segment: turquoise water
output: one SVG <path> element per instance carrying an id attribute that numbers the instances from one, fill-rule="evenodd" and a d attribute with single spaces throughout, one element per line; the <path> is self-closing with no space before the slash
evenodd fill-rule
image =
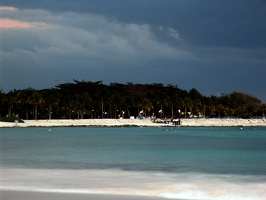
<path id="1" fill-rule="evenodd" d="M 260 127 L 205 128 L 186 127 L 172 128 L 142 128 L 138 127 L 130 128 L 97 128 L 78 127 L 74 128 L 0 128 L 0 166 L 3 172 L 0 184 L 0 188 L 28 190 L 34 186 L 35 190 L 52 190 L 68 192 L 80 192 L 126 194 L 138 194 L 142 195 L 189 199 L 265 199 L 266 193 L 266 128 Z M 27 179 L 20 173 L 28 174 Z"/>

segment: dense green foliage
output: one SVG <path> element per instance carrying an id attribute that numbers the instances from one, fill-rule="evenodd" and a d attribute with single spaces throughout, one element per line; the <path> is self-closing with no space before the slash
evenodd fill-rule
<path id="1" fill-rule="evenodd" d="M 69 83 L 61 84 L 54 88 L 49 89 L 37 90 L 30 88 L 19 90 L 14 90 L 7 93 L 0 92 L 0 116 L 7 116 L 18 115 L 23 119 L 58 119 L 107 118 L 112 118 L 137 116 L 141 113 L 143 117 L 153 116 L 163 118 L 175 118 L 180 117 L 184 118 L 193 117 L 232 117 L 247 118 L 264 116 L 266 106 L 257 98 L 247 94 L 236 92 L 218 97 L 214 96 L 207 97 L 203 95 L 194 88 L 189 91 L 183 90 L 173 85 L 153 84 L 113 83 L 106 85 L 100 81 L 96 82 L 90 82 L 74 80 L 74 83 Z"/>

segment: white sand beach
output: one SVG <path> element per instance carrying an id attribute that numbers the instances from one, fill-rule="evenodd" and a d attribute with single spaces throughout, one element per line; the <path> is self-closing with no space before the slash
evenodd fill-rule
<path id="1" fill-rule="evenodd" d="M 74 119 L 75 120 L 70 119 L 64 120 L 59 119 L 61 120 L 53 119 L 55 120 L 24 120 L 24 123 L 16 123 L 0 122 L 0 127 L 12 127 L 16 126 L 21 127 L 66 127 L 71 126 L 69 127 L 75 126 L 91 126 L 100 127 L 104 126 L 108 127 L 117 126 L 154 126 L 154 127 L 163 125 L 168 126 L 170 126 L 162 123 L 154 123 L 149 119 L 145 119 L 141 120 L 137 119 L 78 119 L 80 120 Z"/>
<path id="2" fill-rule="evenodd" d="M 181 126 L 204 126 L 208 127 L 217 126 L 222 126 L 226 127 L 235 126 L 266 126 L 266 119 L 216 119 L 218 118 L 210 119 L 198 118 L 200 119 L 193 118 L 195 119 L 182 119 L 181 122 Z"/>
<path id="3" fill-rule="evenodd" d="M 84 194 L 64 193 L 44 192 L 37 192 L 17 191 L 1 191 L 0 189 L 0 199 L 3 200 L 50 200 L 54 199 L 59 200 L 161 200 L 164 198 L 154 197 L 133 196 L 120 195 L 116 195 L 88 194 Z"/>
<path id="4" fill-rule="evenodd" d="M 143 120 L 137 119 L 78 119 L 80 120 L 74 119 L 55 119 L 51 120 L 24 120 L 25 123 L 0 122 L 0 127 L 12 127 L 16 126 L 21 127 L 67 127 L 72 126 L 70 127 L 81 126 L 107 127 L 124 126 L 131 126 L 156 127 L 171 126 L 175 126 L 172 123 L 166 124 L 161 120 L 161 123 L 155 123 L 149 119 L 141 119 Z M 266 126 L 266 119 L 213 119 L 195 118 L 190 119 L 181 119 L 181 126 L 195 126 L 199 127 L 201 126 L 205 127 L 220 126 L 225 126 L 223 127 L 230 126 Z"/>

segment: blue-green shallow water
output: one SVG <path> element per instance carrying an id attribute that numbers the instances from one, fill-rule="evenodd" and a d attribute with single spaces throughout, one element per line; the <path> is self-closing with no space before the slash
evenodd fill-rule
<path id="1" fill-rule="evenodd" d="M 167 128 L 51 128 L 49 132 L 49 128 L 22 128 L 2 129 L 0 135 L 0 158 L 2 167 L 41 168 L 89 169 L 96 168 L 94 169 L 118 168 L 126 170 L 181 172 L 198 172 L 215 173 L 246 174 L 261 174 L 266 175 L 266 128 L 257 128 L 175 128 L 171 129 Z"/>
<path id="2" fill-rule="evenodd" d="M 170 174 L 168 181 L 174 177 L 179 180 L 182 179 L 184 183 L 187 179 L 193 182 L 194 178 L 207 181 L 220 178 L 224 181 L 228 181 L 228 176 L 230 176 L 229 182 L 240 181 L 247 183 L 259 183 L 265 186 L 266 168 L 266 128 L 262 127 L 238 127 L 226 128 L 220 127 L 216 128 L 212 127 L 190 128 L 191 127 L 168 128 L 95 128 L 78 127 L 74 128 L 4 128 L 0 129 L 0 167 L 4 169 L 11 169 L 54 170 L 58 171 L 63 170 L 77 170 L 81 172 L 88 169 L 87 174 L 89 174 L 95 170 L 102 170 L 114 173 L 112 170 L 117 170 L 122 173 L 135 173 L 142 174 L 144 177 L 153 174 L 164 173 L 166 178 Z M 108 182 L 112 185 L 110 174 L 107 176 Z M 174 197 L 184 198 L 184 195 L 178 196 L 174 193 Z M 125 179 L 124 183 L 133 181 Z M 254 196 L 250 199 L 256 199 Z"/>

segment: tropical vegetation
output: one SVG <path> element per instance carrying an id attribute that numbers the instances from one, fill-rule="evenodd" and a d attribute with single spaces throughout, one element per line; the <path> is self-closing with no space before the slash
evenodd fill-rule
<path id="1" fill-rule="evenodd" d="M 0 90 L 0 117 L 14 116 L 18 116 L 23 119 L 72 119 L 95 118 L 119 118 L 121 117 L 128 118 L 132 116 L 137 117 L 177 118 L 202 117 L 235 117 L 242 118 L 261 117 L 265 115 L 266 105 L 256 97 L 246 94 L 238 92 L 234 92 L 230 94 L 224 94 L 220 96 L 204 96 L 199 91 L 194 88 L 188 91 L 181 89 L 176 85 L 164 85 L 159 83 L 147 84 L 136 84 L 129 82 L 125 84 L 119 83 L 111 83 L 107 85 L 100 81 L 93 82 L 89 81 L 80 81 L 74 80 L 74 82 L 61 84 L 53 88 L 38 90 L 31 88 L 17 90 L 13 90 L 7 93 Z"/>

